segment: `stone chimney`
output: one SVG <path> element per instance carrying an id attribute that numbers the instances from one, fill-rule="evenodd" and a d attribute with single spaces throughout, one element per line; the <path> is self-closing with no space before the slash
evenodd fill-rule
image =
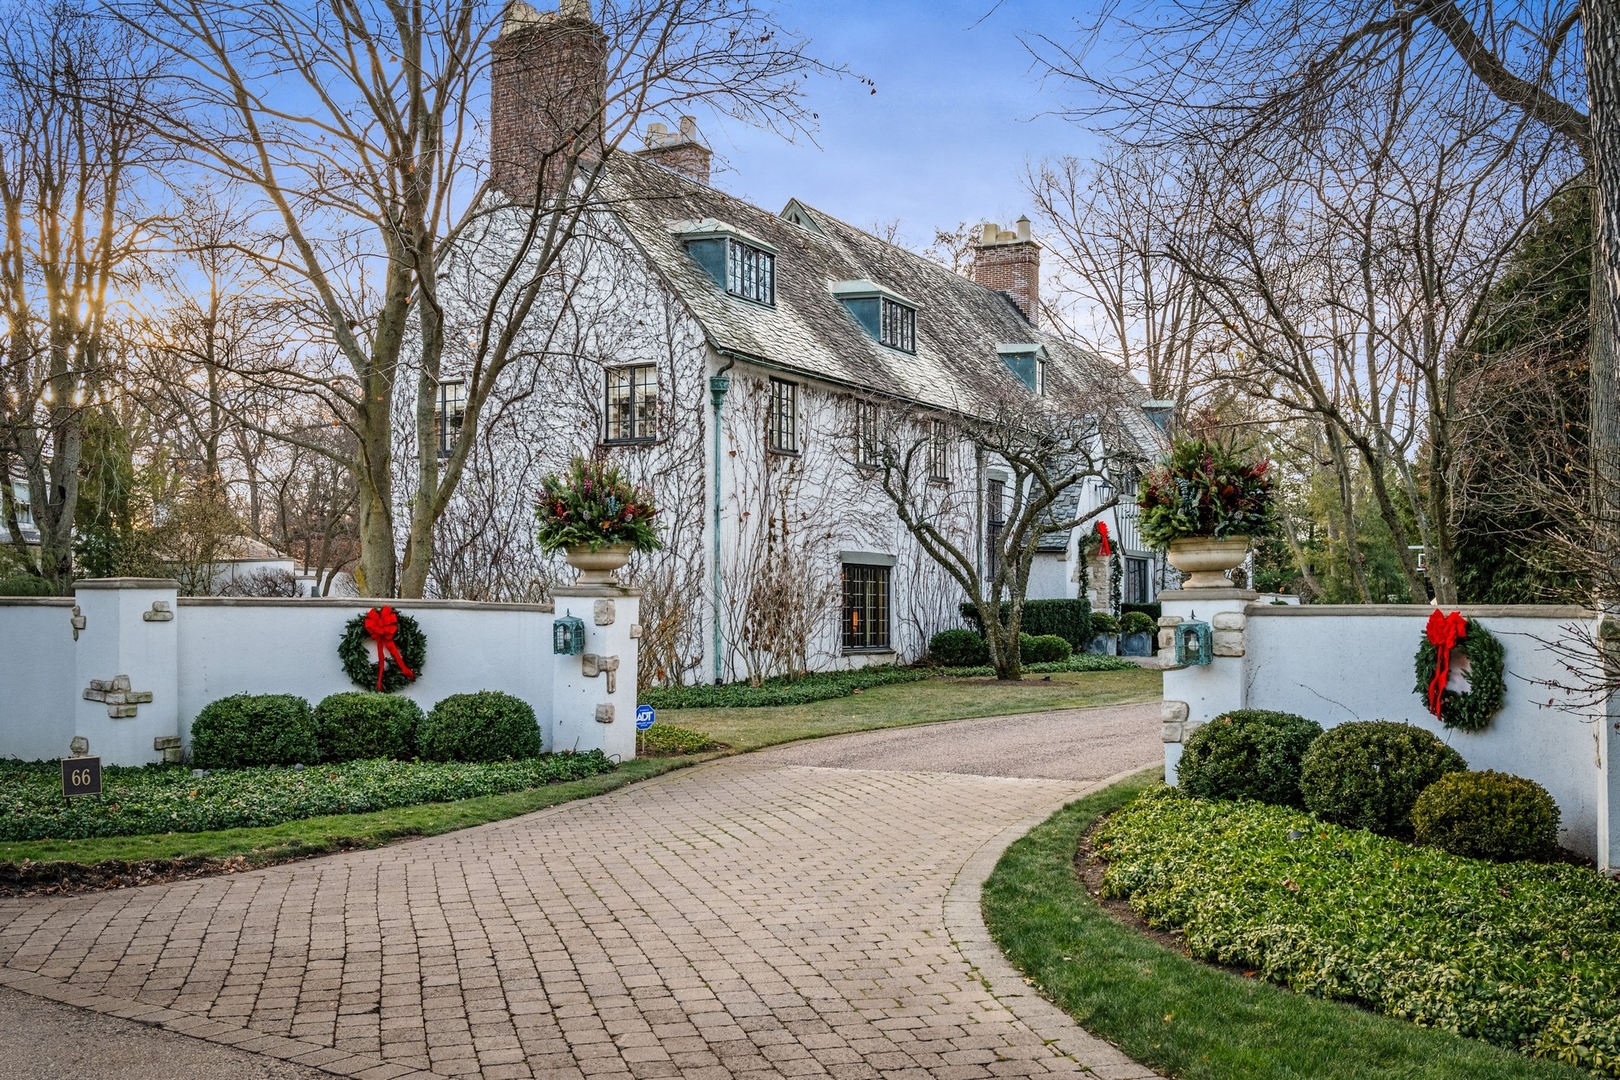
<path id="1" fill-rule="evenodd" d="M 539 12 L 522 0 L 511 0 L 505 11 L 501 30 L 492 45 L 490 163 L 492 180 L 498 190 L 517 201 L 533 200 L 543 164 L 549 181 L 556 182 L 575 147 L 582 160 L 600 161 L 603 144 L 603 115 L 606 92 L 606 37 L 594 20 L 588 0 L 561 0 L 558 11 Z"/>
<path id="2" fill-rule="evenodd" d="M 637 156 L 672 170 L 706 186 L 710 183 L 712 153 L 698 139 L 696 120 L 693 116 L 681 116 L 678 131 L 669 131 L 663 123 L 650 123 L 645 135 L 644 148 L 635 152 Z"/>
<path id="3" fill-rule="evenodd" d="M 1012 300 L 1032 325 L 1038 325 L 1039 311 L 1040 245 L 1032 239 L 1030 220 L 1026 217 L 1019 217 L 1012 232 L 1004 230 L 996 223 L 983 223 L 974 242 L 972 277 L 975 282 L 1005 294 Z"/>

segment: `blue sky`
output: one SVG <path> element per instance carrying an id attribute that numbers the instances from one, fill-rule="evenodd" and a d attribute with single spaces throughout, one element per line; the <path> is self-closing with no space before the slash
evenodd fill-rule
<path id="1" fill-rule="evenodd" d="M 906 242 L 926 246 L 936 228 L 993 219 L 1007 224 L 1028 209 L 1020 178 L 1027 162 L 1060 153 L 1089 157 L 1097 144 L 1088 131 L 1049 113 L 1064 102 L 1065 88 L 1050 82 L 1042 89 L 1039 69 L 1019 36 L 1033 32 L 1068 38 L 1078 5 L 1038 0 L 896 0 L 782 0 L 776 6 L 782 23 L 810 37 L 813 54 L 876 80 L 877 94 L 854 79 L 811 84 L 809 106 L 820 115 L 817 143 L 790 144 L 773 135 L 735 125 L 704 132 L 727 166 L 714 180 L 724 190 L 774 210 L 793 196 L 861 227 L 897 219 Z"/>

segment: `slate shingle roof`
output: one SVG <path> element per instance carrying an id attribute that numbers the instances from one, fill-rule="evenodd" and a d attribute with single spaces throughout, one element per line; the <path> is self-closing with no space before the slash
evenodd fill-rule
<path id="1" fill-rule="evenodd" d="M 1128 400 L 1139 404 L 1146 392 L 1112 365 L 1059 338 L 1035 329 L 1007 297 L 828 215 L 795 202 L 814 224 L 815 230 L 631 155 L 620 153 L 606 163 L 602 186 L 617 216 L 661 276 L 688 306 L 716 349 L 818 379 L 897 396 L 925 405 L 972 415 L 982 395 L 973 389 L 987 378 L 1017 381 L 996 355 L 997 345 L 1038 342 L 1047 348 L 1046 393 L 1083 400 L 1101 384 L 1124 384 Z M 672 225 L 713 219 L 776 247 L 776 306 L 772 309 L 727 295 L 687 253 Z M 867 279 L 917 303 L 915 355 L 885 347 L 868 335 L 829 290 L 835 282 Z M 1127 422 L 1145 451 L 1156 453 L 1158 442 L 1150 423 L 1135 408 Z"/>

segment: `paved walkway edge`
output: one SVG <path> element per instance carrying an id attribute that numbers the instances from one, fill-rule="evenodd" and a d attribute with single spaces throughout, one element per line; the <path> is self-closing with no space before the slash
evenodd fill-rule
<path id="1" fill-rule="evenodd" d="M 383 1061 L 380 1057 L 354 1054 L 323 1045 L 235 1026 L 190 1013 L 76 988 L 68 983 L 31 972 L 0 966 L 0 983 L 22 993 L 99 1013 L 131 1020 L 148 1026 L 298 1064 L 337 1075 L 373 1080 L 398 1080 L 404 1078 L 443 1080 L 435 1074 L 419 1071 Z"/>
<path id="2" fill-rule="evenodd" d="M 1161 1075 L 1134 1061 L 1113 1045 L 1086 1032 L 1068 1014 L 1043 997 L 1006 958 L 989 933 L 982 912 L 982 888 L 1002 856 L 1011 845 L 1065 805 L 1124 780 L 1156 764 L 1149 761 L 1138 768 L 1122 772 L 1067 795 L 1042 812 L 1013 825 L 982 845 L 960 869 L 944 900 L 944 923 L 960 953 L 986 984 L 993 996 L 1050 1046 L 1105 1080 L 1149 1080 Z"/>

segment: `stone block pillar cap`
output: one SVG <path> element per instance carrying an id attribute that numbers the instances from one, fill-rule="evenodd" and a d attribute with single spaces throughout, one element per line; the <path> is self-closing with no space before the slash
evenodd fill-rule
<path id="1" fill-rule="evenodd" d="M 128 589 L 165 590 L 179 590 L 181 584 L 175 579 L 127 577 L 82 579 L 74 583 L 74 591 Z"/>

